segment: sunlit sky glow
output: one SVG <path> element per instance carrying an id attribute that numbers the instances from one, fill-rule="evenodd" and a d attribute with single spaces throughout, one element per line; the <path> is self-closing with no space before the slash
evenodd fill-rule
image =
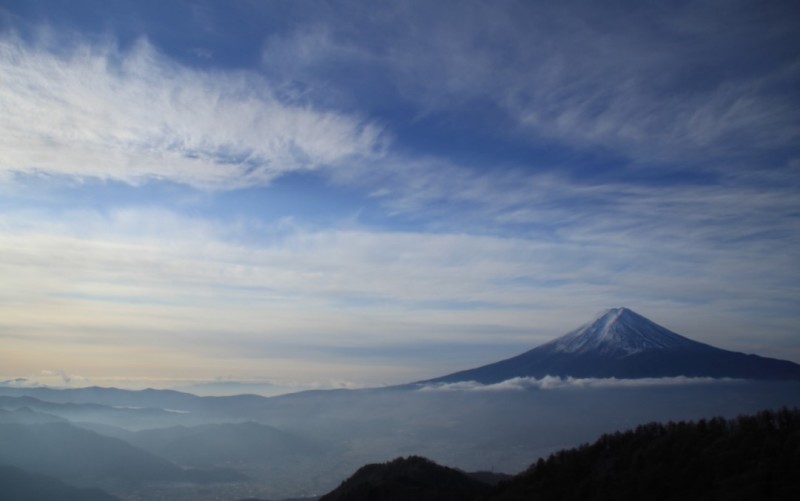
<path id="1" fill-rule="evenodd" d="M 166 386 L 222 381 L 305 388 L 399 383 L 431 377 L 508 357 L 575 328 L 606 308 L 624 305 L 675 331 L 717 347 L 800 361 L 800 7 L 794 1 L 544 2 L 71 1 L 10 0 L 0 10 L 0 377 L 67 385 Z"/>

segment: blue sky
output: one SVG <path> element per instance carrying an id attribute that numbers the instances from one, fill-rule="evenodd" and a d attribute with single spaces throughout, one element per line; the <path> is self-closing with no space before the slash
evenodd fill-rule
<path id="1" fill-rule="evenodd" d="M 30 1 L 5 1 L 0 8 L 0 320 L 2 376 L 72 384 L 159 385 L 237 381 L 315 387 L 387 384 L 430 377 L 510 356 L 575 328 L 603 309 L 623 305 L 689 337 L 725 348 L 800 361 L 800 38 L 796 3 L 747 1 L 617 2 L 216 2 Z"/>

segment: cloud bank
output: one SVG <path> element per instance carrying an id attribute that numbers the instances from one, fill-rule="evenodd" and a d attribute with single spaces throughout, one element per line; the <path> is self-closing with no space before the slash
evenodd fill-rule
<path id="1" fill-rule="evenodd" d="M 660 378 L 625 379 L 611 378 L 576 378 L 570 377 L 564 378 L 548 376 L 539 379 L 530 377 L 519 377 L 492 384 L 483 384 L 473 381 L 427 384 L 420 385 L 417 391 L 429 392 L 450 391 L 482 392 L 487 391 L 561 390 L 592 388 L 626 388 L 689 385 L 699 385 L 736 382 L 737 380 L 728 378 L 688 377 L 684 376 Z"/>

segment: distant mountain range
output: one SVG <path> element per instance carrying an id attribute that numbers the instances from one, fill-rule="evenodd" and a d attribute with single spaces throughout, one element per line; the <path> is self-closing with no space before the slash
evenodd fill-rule
<path id="1" fill-rule="evenodd" d="M 219 469 L 190 469 L 182 468 L 168 460 L 135 447 L 125 441 L 105 436 L 77 427 L 65 422 L 41 422 L 40 418 L 36 424 L 0 423 L 0 464 L 11 465 L 34 473 L 47 475 L 81 484 L 91 485 L 100 482 L 114 481 L 129 484 L 144 484 L 162 482 L 193 482 L 198 483 L 239 481 L 245 478 L 242 474 L 231 470 Z"/>
<path id="2" fill-rule="evenodd" d="M 143 450 L 183 466 L 201 468 L 237 464 L 267 463 L 281 461 L 305 455 L 322 453 L 323 449 L 310 441 L 290 434 L 268 425 L 252 422 L 241 423 L 219 423 L 194 426 L 179 426 L 142 430 L 134 432 L 115 427 L 90 423 L 78 423 L 77 426 L 94 431 L 99 434 L 117 438 Z"/>
<path id="3" fill-rule="evenodd" d="M 59 389 L 0 386 L 0 463 L 25 471 L 8 470 L 8 481 L 25 489 L 48 485 L 40 475 L 47 475 L 70 485 L 48 486 L 65 492 L 43 498 L 59 499 L 92 494 L 69 491 L 94 486 L 125 499 L 179 499 L 210 498 L 239 499 L 255 496 L 278 499 L 327 493 L 361 465 L 407 454 L 431 457 L 462 470 L 520 471 L 536 458 L 607 433 L 655 420 L 674 421 L 720 415 L 729 417 L 765 409 L 800 405 L 800 365 L 725 351 L 684 338 L 626 309 L 613 309 L 578 330 L 512 359 L 438 379 L 454 381 L 475 380 L 486 384 L 524 376 L 618 377 L 699 376 L 747 378 L 751 380 L 702 379 L 685 382 L 626 381 L 576 390 L 508 391 L 520 385 L 408 385 L 356 390 L 310 391 L 268 398 L 252 395 L 207 398 L 169 390 L 126 390 L 110 388 Z M 400 494 L 396 499 L 426 499 L 414 489 L 432 489 L 434 499 L 448 499 L 436 487 L 450 484 L 457 499 L 469 499 L 468 492 L 484 496 L 487 489 L 426 461 L 416 459 L 381 468 L 369 468 L 339 492 L 343 496 L 359 495 L 363 478 Z M 7 489 L 0 477 L 0 501 Z M 564 388 L 573 388 L 570 381 L 562 381 Z"/>
<path id="4" fill-rule="evenodd" d="M 604 312 L 594 320 L 567 334 L 515 357 L 480 367 L 455 373 L 423 382 L 428 383 L 447 383 L 469 381 L 491 384 L 519 377 L 541 378 L 547 376 L 586 378 L 633 378 L 672 377 L 676 376 L 773 380 L 800 380 L 800 365 L 792 362 L 725 350 L 691 340 L 673 332 L 626 308 L 613 308 Z"/>

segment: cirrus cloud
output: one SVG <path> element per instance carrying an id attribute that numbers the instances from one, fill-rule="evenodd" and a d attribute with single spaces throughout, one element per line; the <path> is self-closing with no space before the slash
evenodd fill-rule
<path id="1" fill-rule="evenodd" d="M 294 171 L 313 170 L 342 165 L 348 158 L 369 158 L 379 155 L 384 143 L 381 128 L 357 115 L 316 108 L 302 102 L 289 102 L 277 98 L 266 81 L 248 72 L 221 73 L 188 68 L 168 59 L 143 39 L 126 51 L 112 43 L 90 44 L 78 39 L 57 50 L 52 42 L 27 43 L 10 36 L 0 39 L 0 105 L 4 115 L 0 127 L 0 172 L 38 172 L 120 180 L 135 184 L 151 179 L 172 181 L 206 189 L 225 189 L 266 184 L 279 175 Z"/>

